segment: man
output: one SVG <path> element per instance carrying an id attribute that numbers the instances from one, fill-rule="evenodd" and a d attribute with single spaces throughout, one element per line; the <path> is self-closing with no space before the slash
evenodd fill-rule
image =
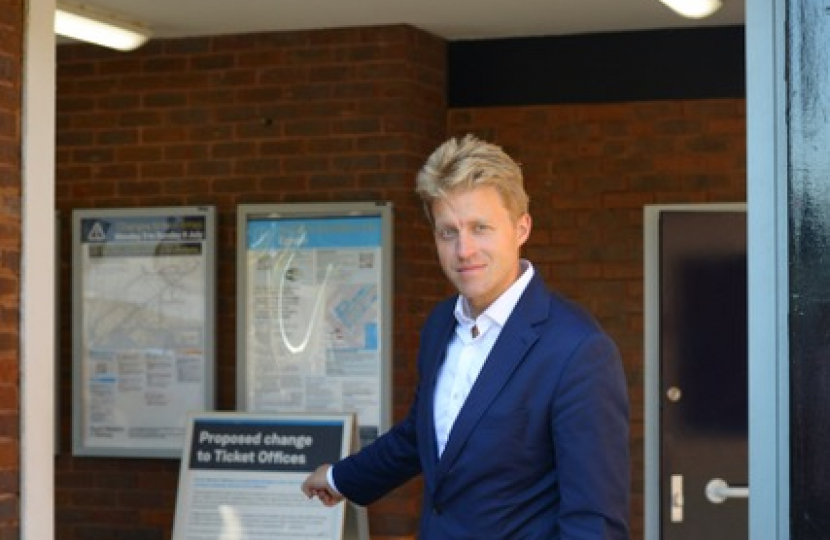
<path id="1" fill-rule="evenodd" d="M 530 235 L 532 223 L 520 167 L 499 148 L 470 136 L 450 140 L 434 151 L 418 175 L 416 188 L 433 228 L 440 265 L 460 295 L 440 303 L 431 313 L 422 330 L 418 359 L 419 385 L 408 416 L 373 443 L 332 466 L 322 465 L 303 482 L 302 491 L 330 506 L 346 498 L 360 505 L 369 504 L 418 474 L 423 474 L 423 503 L 419 531 L 420 540 L 615 540 L 628 539 L 629 487 L 628 412 L 625 380 L 616 346 L 589 315 L 574 304 L 549 291 L 531 263 L 520 258 L 520 250 Z"/>

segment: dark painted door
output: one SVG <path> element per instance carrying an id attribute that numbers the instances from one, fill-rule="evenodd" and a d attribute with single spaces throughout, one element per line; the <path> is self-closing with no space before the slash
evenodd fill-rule
<path id="1" fill-rule="evenodd" d="M 731 497 L 716 503 L 706 497 L 707 485 L 719 479 L 736 494 L 745 490 L 748 480 L 747 438 L 748 430 L 746 213 L 739 211 L 664 211 L 660 218 L 660 285 L 661 483 L 661 540 L 739 540 L 748 538 L 748 498 Z M 710 494 L 717 495 L 723 493 L 710 486 Z"/>

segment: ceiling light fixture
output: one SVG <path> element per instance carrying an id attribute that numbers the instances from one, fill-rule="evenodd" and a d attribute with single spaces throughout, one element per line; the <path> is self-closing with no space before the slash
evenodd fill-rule
<path id="1" fill-rule="evenodd" d="M 74 39 L 92 43 L 122 51 L 129 51 L 137 48 L 144 44 L 151 36 L 149 29 L 137 23 L 128 21 L 118 16 L 84 4 L 71 4 L 63 2 L 58 2 L 55 13 L 54 30 L 56 34 Z"/>
<path id="2" fill-rule="evenodd" d="M 661 0 L 659 1 L 685 18 L 700 19 L 710 16 L 723 6 L 721 0 Z"/>

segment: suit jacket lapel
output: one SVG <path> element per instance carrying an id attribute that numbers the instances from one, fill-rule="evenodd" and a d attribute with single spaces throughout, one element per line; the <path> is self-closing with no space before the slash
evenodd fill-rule
<path id="1" fill-rule="evenodd" d="M 431 337 L 421 353 L 423 359 L 420 387 L 420 402 L 418 415 L 424 415 L 418 422 L 428 428 L 419 431 L 419 436 L 425 439 L 419 442 L 424 479 L 429 485 L 434 483 L 436 465 L 438 460 L 437 451 L 437 441 L 434 422 L 434 399 L 438 373 L 445 360 L 447 350 L 457 323 L 453 315 L 454 303 L 448 304 L 449 308 L 437 318 L 433 328 L 427 329 L 427 335 Z"/>

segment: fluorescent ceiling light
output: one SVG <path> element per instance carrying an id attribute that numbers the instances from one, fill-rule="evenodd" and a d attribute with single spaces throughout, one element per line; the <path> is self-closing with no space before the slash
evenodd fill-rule
<path id="1" fill-rule="evenodd" d="M 84 4 L 75 5 L 59 2 L 55 11 L 54 32 L 59 35 L 123 51 L 133 50 L 144 44 L 151 36 L 151 31 L 139 24 L 127 21 L 119 17 Z"/>
<path id="2" fill-rule="evenodd" d="M 664 4 L 682 16 L 688 18 L 699 19 L 707 17 L 711 15 L 723 6 L 721 0 L 659 0 Z"/>

